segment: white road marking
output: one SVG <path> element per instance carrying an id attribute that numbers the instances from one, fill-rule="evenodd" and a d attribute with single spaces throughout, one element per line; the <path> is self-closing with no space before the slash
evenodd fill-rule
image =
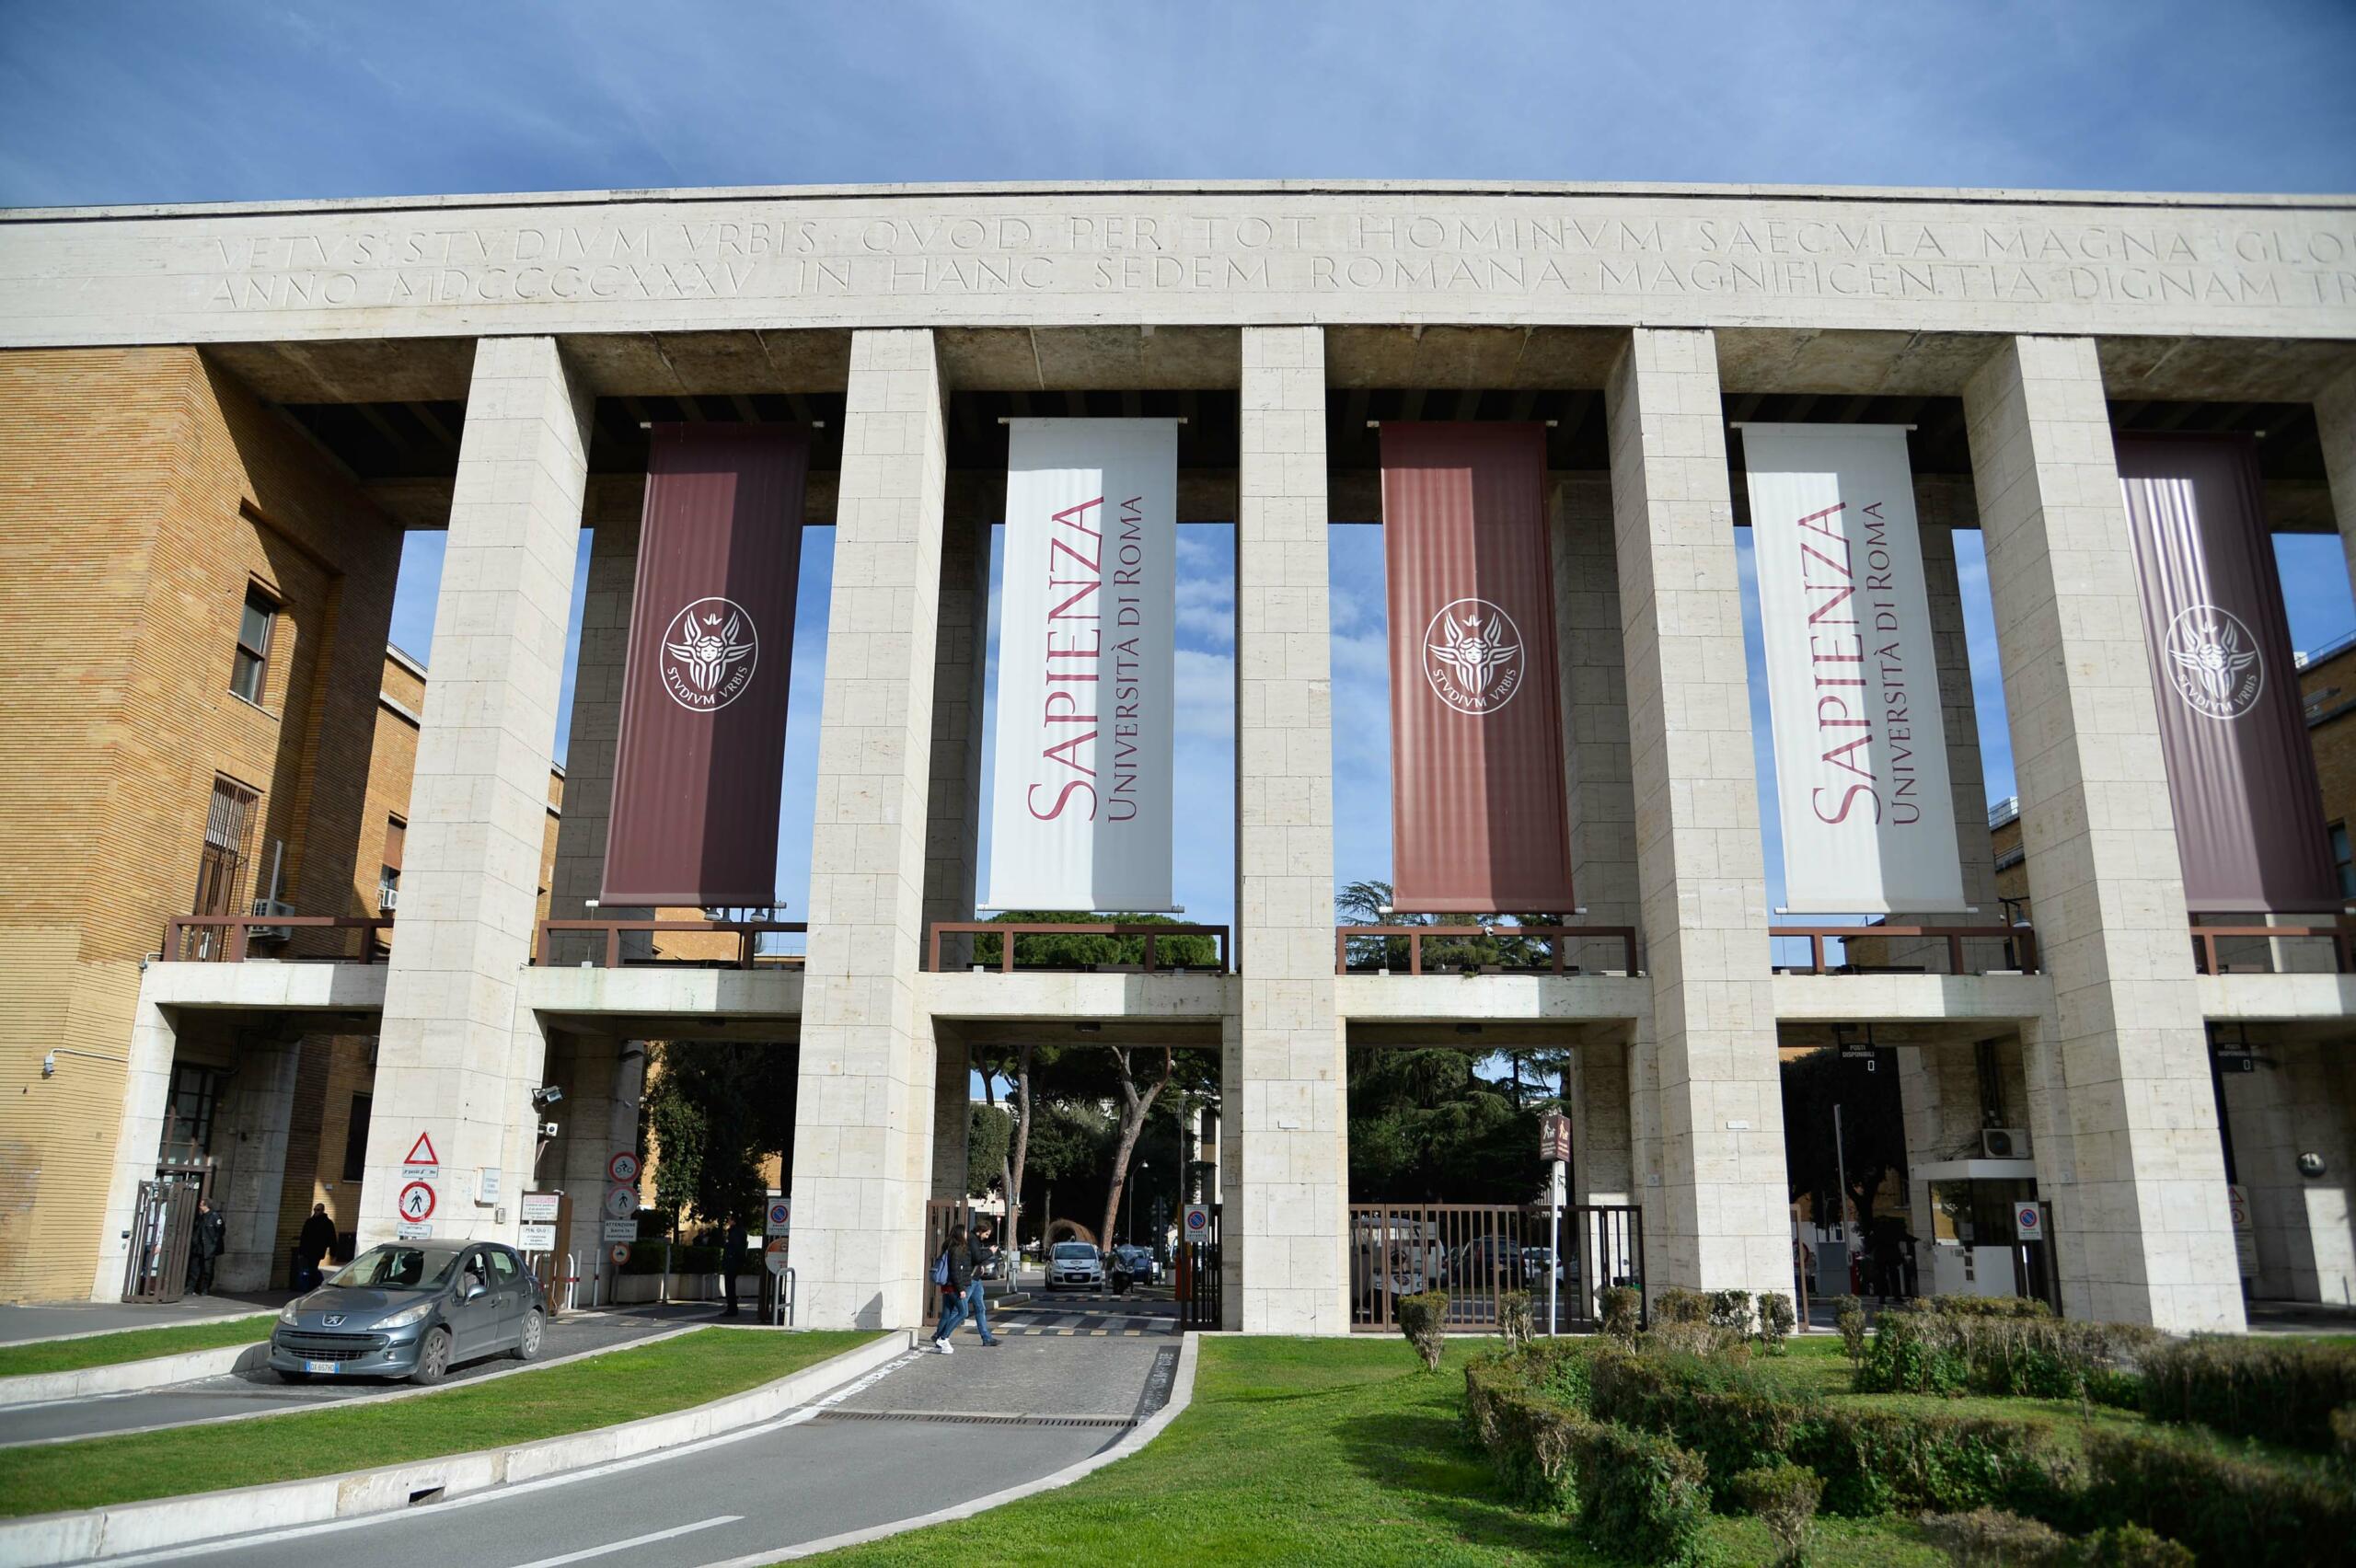
<path id="1" fill-rule="evenodd" d="M 557 1568 L 641 1546 L 670 1539 L 712 1528 L 741 1521 L 743 1516 L 720 1516 L 698 1522 L 560 1555 L 539 1559 L 516 1568 Z"/>
<path id="2" fill-rule="evenodd" d="M 456 1509 L 502 1501 L 668 1461 L 803 1424 L 826 1410 L 920 1358 L 922 1353 L 912 1350 L 822 1399 L 762 1423 L 694 1442 L 511 1485 L 496 1486 L 405 1511 L 383 1510 L 248 1535 L 226 1537 L 136 1554 L 104 1558 L 106 1568 L 128 1568 L 257 1547 L 369 1526 L 381 1527 L 398 1520 L 441 1517 Z"/>

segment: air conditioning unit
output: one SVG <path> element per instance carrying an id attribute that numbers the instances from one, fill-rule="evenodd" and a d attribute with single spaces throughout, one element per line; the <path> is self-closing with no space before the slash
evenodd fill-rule
<path id="1" fill-rule="evenodd" d="M 387 915 L 395 913 L 398 905 L 398 887 L 393 884 L 379 884 L 379 914 Z"/>
<path id="2" fill-rule="evenodd" d="M 2027 1130 L 2019 1128 L 1992 1128 L 1981 1129 L 1983 1157 L 1992 1159 L 2024 1159 L 2029 1158 L 2030 1144 Z"/>
<path id="3" fill-rule="evenodd" d="M 285 901 L 268 898 L 259 898 L 254 901 L 251 913 L 256 917 L 290 917 L 296 913 L 294 907 Z M 285 941 L 292 938 L 292 927 L 248 927 L 248 941 L 260 940 Z"/>

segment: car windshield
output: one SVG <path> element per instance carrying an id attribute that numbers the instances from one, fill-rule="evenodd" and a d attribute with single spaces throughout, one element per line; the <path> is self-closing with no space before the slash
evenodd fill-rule
<path id="1" fill-rule="evenodd" d="M 329 1278 L 329 1286 L 407 1290 L 436 1289 L 447 1282 L 464 1249 L 454 1246 L 408 1246 L 383 1243 L 365 1251 Z"/>
<path id="2" fill-rule="evenodd" d="M 1051 1256 L 1057 1262 L 1094 1262 L 1096 1257 L 1095 1249 L 1091 1245 L 1083 1243 L 1067 1242 L 1057 1244 L 1052 1250 Z"/>

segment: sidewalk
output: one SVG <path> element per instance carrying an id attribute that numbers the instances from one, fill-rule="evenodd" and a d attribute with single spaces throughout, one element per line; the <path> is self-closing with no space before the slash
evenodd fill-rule
<path id="1" fill-rule="evenodd" d="M 0 1306 L 0 1344 L 14 1344 L 67 1337 L 149 1328 L 182 1326 L 278 1311 L 295 1294 L 288 1291 L 187 1296 L 177 1303 L 61 1302 Z"/>

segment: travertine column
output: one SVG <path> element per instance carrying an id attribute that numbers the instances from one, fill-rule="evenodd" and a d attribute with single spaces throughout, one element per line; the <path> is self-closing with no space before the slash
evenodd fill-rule
<path id="1" fill-rule="evenodd" d="M 1557 641 L 1562 653 L 1561 700 L 1574 880 L 1585 924 L 1638 927 L 1640 915 L 1620 598 L 1610 484 L 1603 477 L 1580 475 L 1553 480 L 1550 530 Z M 1624 1041 L 1581 1043 L 1563 1086 L 1573 1123 L 1573 1156 L 1568 1175 L 1573 1203 L 1621 1205 L 1639 1203 L 1635 1174 L 1638 1147 L 1643 1146 L 1648 1166 L 1657 1161 L 1657 1106 L 1652 1103 L 1653 1046 L 1647 1031 L 1636 1062 Z M 1584 950 L 1586 966 L 1617 969 L 1624 960 L 1597 943 Z"/>
<path id="2" fill-rule="evenodd" d="M 1650 974 L 1661 1135 L 1660 1225 L 1646 1233 L 1648 1284 L 1789 1292 L 1791 1269 L 1781 1099 L 1740 599 L 1714 335 L 1706 331 L 1636 329 L 1611 371 L 1607 401 L 1642 905 Z"/>
<path id="3" fill-rule="evenodd" d="M 931 1028 L 916 1003 L 926 898 L 927 839 L 945 479 L 945 396 L 932 333 L 923 329 L 860 330 L 852 341 L 816 787 L 796 1142 L 791 1177 L 798 1326 L 896 1327 L 919 1322 L 923 1206 L 929 1190 L 937 1066 Z"/>
<path id="4" fill-rule="evenodd" d="M 1321 328 L 1244 329 L 1242 341 L 1236 594 L 1238 948 L 1242 969 L 1241 1016 L 1224 1056 L 1224 1156 L 1230 1170 L 1221 1228 L 1230 1326 L 1254 1332 L 1340 1333 L 1348 1332 L 1345 1042 L 1334 1005 L 1331 692 L 1324 350 Z"/>
<path id="5" fill-rule="evenodd" d="M 2356 581 L 2356 369 L 2351 369 L 2317 398 L 2314 406 L 2334 511 L 2352 582 Z"/>
<path id="6" fill-rule="evenodd" d="M 2202 1023 L 2189 956 L 2184 897 L 2131 558 L 2096 344 L 2087 338 L 2009 339 L 1966 386 L 1965 401 L 1998 628 L 2033 906 L 2044 966 L 2052 976 L 2056 1017 L 2027 1031 L 2032 1104 L 2042 1079 L 2062 1085 L 2071 1150 L 2037 1149 L 2040 1192 L 2052 1198 L 2065 1305 L 2073 1315 L 2155 1324 L 2171 1331 L 2241 1329 L 2243 1317 Z"/>
<path id="7" fill-rule="evenodd" d="M 422 1132 L 431 1136 L 443 1170 L 432 1224 L 436 1237 L 514 1237 L 515 1194 L 529 1178 L 533 1155 L 531 1090 L 539 1084 L 543 1045 L 528 1013 L 518 1018 L 516 974 L 528 959 L 546 827 L 548 782 L 584 485 L 590 394 L 569 372 L 553 338 L 486 338 L 478 343 L 455 488 L 409 818 L 398 932 L 387 978 L 358 1241 L 364 1246 L 393 1237 L 402 1161 Z M 497 1205 L 472 1202 L 480 1170 L 500 1172 Z"/>

